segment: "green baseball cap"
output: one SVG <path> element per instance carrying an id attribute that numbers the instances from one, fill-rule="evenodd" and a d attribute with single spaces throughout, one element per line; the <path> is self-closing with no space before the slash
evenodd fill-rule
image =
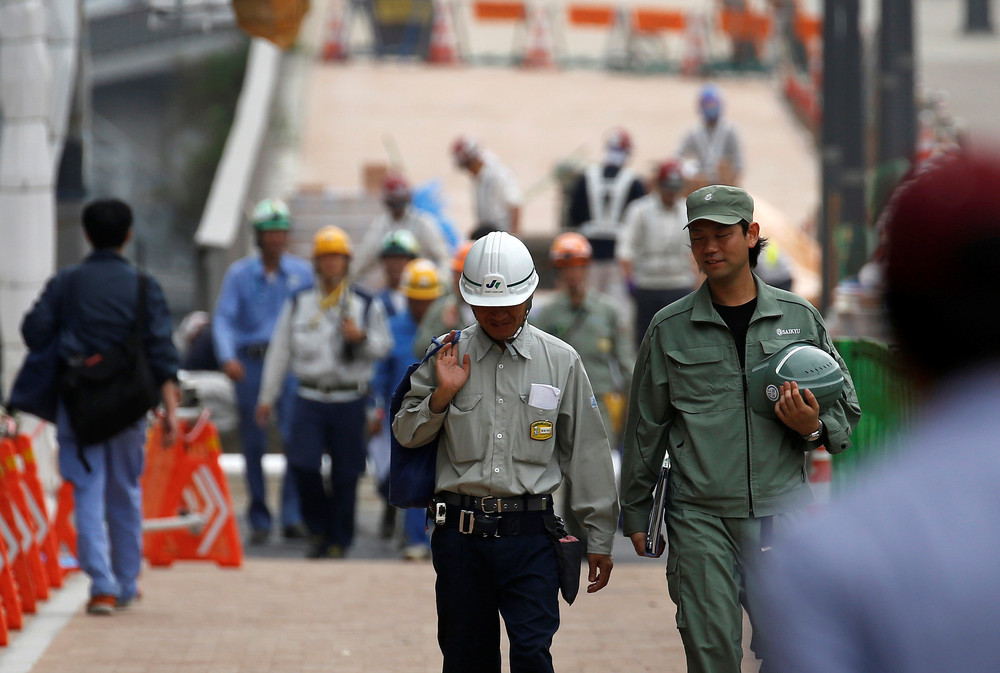
<path id="1" fill-rule="evenodd" d="M 256 205 L 252 218 L 253 227 L 258 231 L 290 231 L 290 213 L 288 207 L 283 201 L 276 199 L 264 199 Z"/>
<path id="2" fill-rule="evenodd" d="M 740 188 L 726 185 L 710 185 L 692 192 L 687 198 L 686 203 L 688 222 L 685 228 L 698 220 L 707 220 L 727 225 L 734 225 L 743 220 L 753 223 L 753 201 L 747 192 Z"/>

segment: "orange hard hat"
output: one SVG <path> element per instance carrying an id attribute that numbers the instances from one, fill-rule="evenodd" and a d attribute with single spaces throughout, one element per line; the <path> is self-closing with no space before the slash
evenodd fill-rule
<path id="1" fill-rule="evenodd" d="M 553 266 L 559 268 L 584 265 L 590 262 L 592 255 L 592 249 L 590 244 L 584 236 L 576 232 L 566 232 L 556 237 L 550 249 L 550 256 Z"/>
<path id="2" fill-rule="evenodd" d="M 452 271 L 458 273 L 462 272 L 465 260 L 474 242 L 475 241 L 470 240 L 462 243 L 456 250 L 452 258 L 450 267 Z"/>

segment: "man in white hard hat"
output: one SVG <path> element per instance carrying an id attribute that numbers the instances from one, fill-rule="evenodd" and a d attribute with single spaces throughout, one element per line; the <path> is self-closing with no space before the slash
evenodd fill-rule
<path id="1" fill-rule="evenodd" d="M 494 232 L 475 242 L 467 255 L 459 288 L 464 299 L 473 308 L 477 323 L 462 332 L 456 344 L 454 331 L 444 337 L 446 345 L 411 376 L 411 388 L 392 424 L 401 445 L 416 448 L 438 437 L 435 495 L 431 508 L 436 523 L 431 544 L 437 578 L 438 638 L 444 657 L 444 673 L 500 672 L 500 615 L 510 640 L 509 664 L 511 673 L 553 671 L 549 647 L 559 623 L 559 543 L 553 540 L 563 533 L 552 511 L 552 494 L 566 477 L 574 486 L 570 506 L 588 532 L 589 594 L 606 587 L 613 565 L 611 554 L 618 509 L 610 447 L 591 387 L 578 353 L 562 341 L 528 324 L 527 317 L 539 279 L 529 252 L 520 240 L 504 232 Z M 574 588 L 564 581 L 563 594 Z"/>

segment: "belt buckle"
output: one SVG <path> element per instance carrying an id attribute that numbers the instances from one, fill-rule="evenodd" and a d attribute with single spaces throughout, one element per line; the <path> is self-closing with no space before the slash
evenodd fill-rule
<path id="1" fill-rule="evenodd" d="M 493 496 L 484 496 L 480 501 L 480 508 L 483 514 L 494 514 L 499 512 L 501 501 Z M 493 509 L 489 510 L 487 508 L 488 501 L 493 501 Z"/>
<path id="2" fill-rule="evenodd" d="M 458 528 L 460 533 L 465 534 L 472 534 L 474 527 L 474 520 L 475 512 L 472 510 L 460 510 L 459 524 Z"/>

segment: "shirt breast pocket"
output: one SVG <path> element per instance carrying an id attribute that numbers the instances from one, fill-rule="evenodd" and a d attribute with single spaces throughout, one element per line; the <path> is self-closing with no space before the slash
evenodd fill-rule
<path id="1" fill-rule="evenodd" d="M 448 420 L 446 427 L 450 436 L 448 444 L 451 459 L 457 463 L 465 463 L 482 459 L 485 447 L 489 445 L 486 436 L 490 429 L 490 424 L 478 414 L 477 409 L 483 397 L 482 394 L 465 393 L 456 395 L 452 400 L 448 412 Z"/>
<path id="2" fill-rule="evenodd" d="M 318 337 L 319 328 L 307 321 L 304 321 L 293 324 L 291 338 L 292 346 L 292 350 L 296 358 L 302 362 L 311 362 L 316 360 L 320 357 L 324 344 L 324 340 Z"/>
<path id="3" fill-rule="evenodd" d="M 736 372 L 728 372 L 722 365 L 726 347 L 719 345 L 692 348 L 666 352 L 670 365 L 669 377 L 671 401 L 678 410 L 691 413 L 705 413 L 741 404 L 741 378 Z"/>
<path id="4" fill-rule="evenodd" d="M 547 465 L 552 457 L 555 445 L 555 425 L 558 409 L 544 409 L 528 404 L 529 395 L 521 394 L 518 418 L 518 427 L 513 431 L 523 437 L 514 436 L 512 454 L 515 460 L 526 463 L 540 465 Z"/>

